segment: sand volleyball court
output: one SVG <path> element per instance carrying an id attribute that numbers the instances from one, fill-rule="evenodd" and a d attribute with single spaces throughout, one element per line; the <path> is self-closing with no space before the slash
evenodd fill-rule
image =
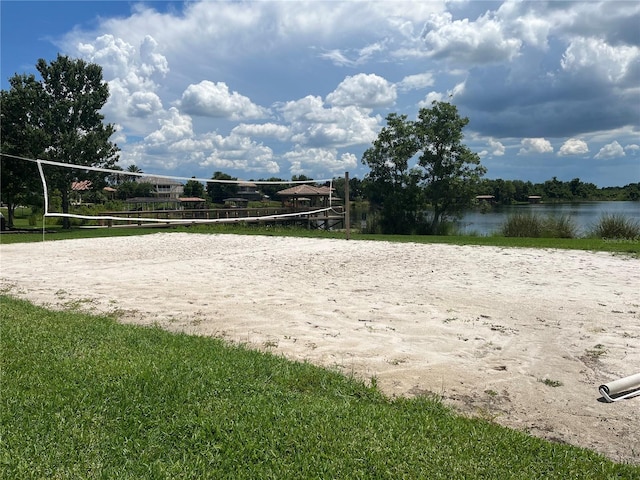
<path id="1" fill-rule="evenodd" d="M 146 236 L 86 239 L 26 244 L 0 245 L 0 286 L 4 292 L 53 308 L 80 308 L 94 313 L 119 311 L 122 322 L 145 324 L 157 323 L 170 330 L 216 336 L 369 379 L 373 377 L 389 396 L 435 394 L 466 414 L 478 416 L 549 439 L 593 449 L 616 461 L 640 462 L 640 397 L 611 404 L 600 401 L 599 384 L 640 372 L 640 260 L 603 253 L 569 251 L 251 236 L 160 233 Z"/>

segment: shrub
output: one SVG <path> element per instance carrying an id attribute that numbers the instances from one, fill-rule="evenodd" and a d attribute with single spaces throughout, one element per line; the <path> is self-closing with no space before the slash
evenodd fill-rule
<path id="1" fill-rule="evenodd" d="M 444 236 L 450 236 L 461 235 L 460 229 L 455 222 L 448 220 L 444 220 L 439 223 L 431 234 L 435 235 Z"/>
<path id="2" fill-rule="evenodd" d="M 558 216 L 548 216 L 544 221 L 544 228 L 543 237 L 552 238 L 575 238 L 577 235 L 577 227 L 572 217 L 568 215 L 560 215 Z"/>
<path id="3" fill-rule="evenodd" d="M 576 224 L 571 217 L 567 215 L 542 217 L 535 214 L 516 214 L 509 217 L 503 224 L 501 228 L 501 233 L 506 237 L 520 237 L 537 238 L 541 237 L 550 238 L 575 238 L 577 230 Z"/>
<path id="4" fill-rule="evenodd" d="M 88 216 L 95 216 L 101 214 L 106 208 L 102 205 L 82 205 L 78 206 L 71 206 L 71 213 Z M 72 218 L 70 220 L 71 226 L 97 225 L 97 221 L 95 220 Z"/>
<path id="5" fill-rule="evenodd" d="M 506 237 L 529 237 L 536 238 L 541 236 L 543 229 L 543 221 L 538 215 L 532 214 L 524 214 L 520 213 L 518 214 L 510 215 L 501 227 L 501 233 Z"/>
<path id="6" fill-rule="evenodd" d="M 608 239 L 636 239 L 640 238 L 640 223 L 633 219 L 626 217 L 621 214 L 603 214 L 600 218 L 597 223 L 592 226 L 589 236 L 597 238 Z"/>

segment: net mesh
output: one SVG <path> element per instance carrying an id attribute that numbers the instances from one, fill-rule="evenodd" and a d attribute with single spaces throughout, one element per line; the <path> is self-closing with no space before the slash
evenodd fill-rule
<path id="1" fill-rule="evenodd" d="M 128 171 L 24 158 L 37 164 L 43 191 L 44 216 L 52 221 L 68 218 L 73 224 L 88 226 L 111 226 L 177 224 L 205 224 L 209 223 L 303 221 L 326 227 L 335 226 L 343 216 L 343 206 L 333 187 L 333 179 L 311 180 L 240 180 L 226 177 L 209 179 L 151 174 L 132 168 Z"/>

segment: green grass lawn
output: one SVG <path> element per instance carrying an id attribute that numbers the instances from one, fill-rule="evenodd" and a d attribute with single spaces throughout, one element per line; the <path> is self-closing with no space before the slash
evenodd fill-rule
<path id="1" fill-rule="evenodd" d="M 35 230 L 31 233 L 7 234 L 0 235 L 0 242 L 5 244 L 83 238 L 141 235 L 162 232 L 185 232 L 209 234 L 231 234 L 285 236 L 345 239 L 345 232 L 341 231 L 307 230 L 309 229 L 277 226 L 271 227 L 237 224 L 212 224 L 206 225 L 161 227 L 75 228 L 66 231 L 58 227 L 47 227 L 45 235 L 41 230 Z M 434 236 L 361 234 L 354 231 L 349 238 L 356 240 L 426 243 L 442 243 L 458 245 L 476 245 L 510 247 L 551 248 L 599 251 L 628 254 L 640 258 L 640 239 L 612 240 L 593 238 L 532 238 L 489 236 Z"/>
<path id="2" fill-rule="evenodd" d="M 73 312 L 53 312 L 10 297 L 1 297 L 1 365 L 0 414 L 1 420 L 0 477 L 8 478 L 193 478 L 273 479 L 294 478 L 423 478 L 427 479 L 478 478 L 494 479 L 574 478 L 640 478 L 640 467 L 616 464 L 591 451 L 545 441 L 478 419 L 460 418 L 434 398 L 388 399 L 374 387 L 331 371 L 230 345 L 217 339 L 169 333 L 161 329 L 119 324 L 116 319 Z"/>
<path id="3" fill-rule="evenodd" d="M 345 239 L 345 231 L 312 230 L 300 227 L 272 226 L 258 226 L 254 224 L 232 223 L 198 224 L 188 226 L 166 225 L 151 227 L 132 227 L 120 226 L 116 228 L 83 228 L 75 227 L 70 230 L 63 230 L 52 218 L 48 218 L 44 235 L 42 229 L 43 216 L 34 216 L 34 225 L 29 225 L 30 209 L 21 207 L 16 211 L 15 228 L 31 230 L 31 233 L 12 233 L 0 235 L 0 244 L 31 242 L 84 238 L 140 235 L 175 231 L 211 234 L 227 233 L 249 235 L 269 235 Z M 460 245 L 478 245 L 508 247 L 553 248 L 611 252 L 628 254 L 640 258 L 640 238 L 620 239 L 582 238 L 536 238 L 506 237 L 498 235 L 484 236 L 455 236 L 397 235 L 363 234 L 355 231 L 350 234 L 351 239 L 360 240 L 425 243 L 442 243 Z M 7 216 L 6 207 L 1 210 Z"/>

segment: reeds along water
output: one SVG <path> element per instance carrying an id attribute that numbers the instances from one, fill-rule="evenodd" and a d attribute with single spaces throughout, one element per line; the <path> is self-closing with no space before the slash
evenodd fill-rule
<path id="1" fill-rule="evenodd" d="M 569 220 L 575 225 L 577 236 L 584 236 L 596 226 L 604 215 L 619 217 L 627 219 L 629 223 L 640 223 L 640 202 L 626 201 L 613 201 L 608 202 L 550 203 L 533 204 L 529 205 L 495 206 L 488 210 L 470 210 L 464 214 L 458 225 L 462 234 L 469 234 L 488 235 L 500 231 L 501 227 L 509 217 L 517 214 L 537 216 L 541 218 L 552 217 Z"/>

